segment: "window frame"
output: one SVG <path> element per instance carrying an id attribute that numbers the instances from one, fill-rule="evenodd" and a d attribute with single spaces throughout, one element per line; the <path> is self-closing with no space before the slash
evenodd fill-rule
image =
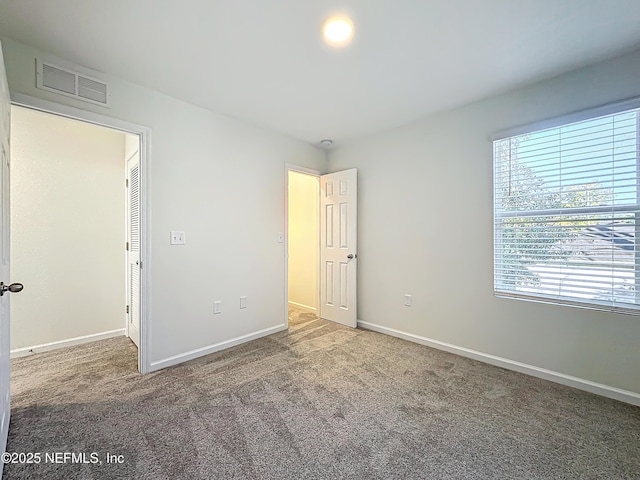
<path id="1" fill-rule="evenodd" d="M 493 253 L 493 274 L 494 296 L 498 298 L 516 299 L 524 301 L 575 307 L 592 310 L 611 312 L 640 316 L 640 288 L 635 290 L 636 302 L 631 304 L 616 305 L 615 301 L 589 300 L 583 301 L 569 297 L 563 298 L 553 295 L 538 293 L 497 290 L 496 285 L 496 268 L 500 252 L 498 236 L 496 235 L 498 221 L 503 218 L 516 217 L 529 217 L 568 214 L 567 209 L 549 209 L 498 213 L 496 202 L 496 158 L 495 146 L 492 150 Z M 499 131 L 489 137 L 493 147 L 496 141 L 549 129 L 557 128 L 571 124 L 595 119 L 600 117 L 622 113 L 629 110 L 640 109 L 640 97 L 634 97 L 629 99 L 613 102 L 563 115 Z M 636 165 L 637 197 L 635 205 L 581 207 L 571 209 L 570 214 L 589 214 L 602 212 L 611 213 L 635 213 L 635 239 L 640 240 L 640 119 L 636 127 L 636 138 L 637 146 Z M 634 248 L 634 269 L 635 285 L 640 287 L 640 248 Z"/>

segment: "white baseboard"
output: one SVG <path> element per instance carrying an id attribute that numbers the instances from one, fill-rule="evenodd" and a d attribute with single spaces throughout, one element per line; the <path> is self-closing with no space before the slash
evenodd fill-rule
<path id="1" fill-rule="evenodd" d="M 599 395 L 635 405 L 640 406 L 640 393 L 625 390 L 538 367 L 473 350 L 436 340 L 427 338 L 371 323 L 358 320 L 359 327 L 396 337 L 469 358 L 510 370 L 522 373 L 568 386 Z"/>
<path id="2" fill-rule="evenodd" d="M 27 347 L 15 349 L 10 351 L 11 358 L 17 358 L 53 350 L 70 346 L 82 344 L 119 336 L 125 335 L 125 328 L 115 330 L 68 339 L 60 341 L 53 342 Z"/>
<path id="3" fill-rule="evenodd" d="M 289 301 L 288 302 L 289 306 L 290 305 L 312 313 L 316 313 L 317 309 L 313 307 L 295 302 Z"/>
<path id="4" fill-rule="evenodd" d="M 272 327 L 249 334 L 238 337 L 233 339 L 197 349 L 161 360 L 152 362 L 149 372 L 160 370 L 172 366 L 222 350 L 253 340 L 279 332 L 287 329 L 286 325 L 282 324 L 274 327 Z"/>

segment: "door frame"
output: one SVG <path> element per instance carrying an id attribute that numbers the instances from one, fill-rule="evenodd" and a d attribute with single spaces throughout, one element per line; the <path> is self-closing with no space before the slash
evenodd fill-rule
<path id="1" fill-rule="evenodd" d="M 138 369 L 140 373 L 147 373 L 151 371 L 150 350 L 150 322 L 149 313 L 151 282 L 150 241 L 150 222 L 151 214 L 150 189 L 150 173 L 151 129 L 144 126 L 96 113 L 64 105 L 23 94 L 11 92 L 11 104 L 17 106 L 39 111 L 121 131 L 130 134 L 138 135 L 140 140 L 140 260 L 142 265 L 140 279 L 140 344 L 138 350 Z"/>
<path id="2" fill-rule="evenodd" d="M 284 311 L 285 323 L 285 328 L 289 327 L 288 311 L 289 299 L 288 292 L 289 278 L 289 256 L 288 252 L 289 240 L 289 172 L 294 172 L 316 177 L 319 185 L 322 173 L 320 171 L 287 163 L 285 166 L 285 207 L 284 226 L 285 230 L 284 237 L 284 285 L 285 307 Z M 318 236 L 316 240 L 317 255 L 316 276 L 317 277 L 316 306 L 317 316 L 320 317 L 320 225 L 319 204 L 318 207 Z M 320 190 L 319 188 L 318 201 L 320 198 Z"/>

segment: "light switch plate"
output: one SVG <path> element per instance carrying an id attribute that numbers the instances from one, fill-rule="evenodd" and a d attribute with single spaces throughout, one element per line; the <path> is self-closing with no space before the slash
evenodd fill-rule
<path id="1" fill-rule="evenodd" d="M 412 295 L 408 294 L 405 294 L 405 298 L 404 305 L 410 307 L 412 306 Z"/>
<path id="2" fill-rule="evenodd" d="M 186 236 L 184 231 L 171 231 L 170 234 L 170 244 L 173 245 L 185 245 L 186 243 Z"/>

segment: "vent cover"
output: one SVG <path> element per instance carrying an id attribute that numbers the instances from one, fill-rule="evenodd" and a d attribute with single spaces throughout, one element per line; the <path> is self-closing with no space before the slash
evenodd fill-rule
<path id="1" fill-rule="evenodd" d="M 36 59 L 36 84 L 37 88 L 53 92 L 103 106 L 110 107 L 110 98 L 109 87 L 107 83 L 94 77 L 89 76 L 54 64 Z"/>

